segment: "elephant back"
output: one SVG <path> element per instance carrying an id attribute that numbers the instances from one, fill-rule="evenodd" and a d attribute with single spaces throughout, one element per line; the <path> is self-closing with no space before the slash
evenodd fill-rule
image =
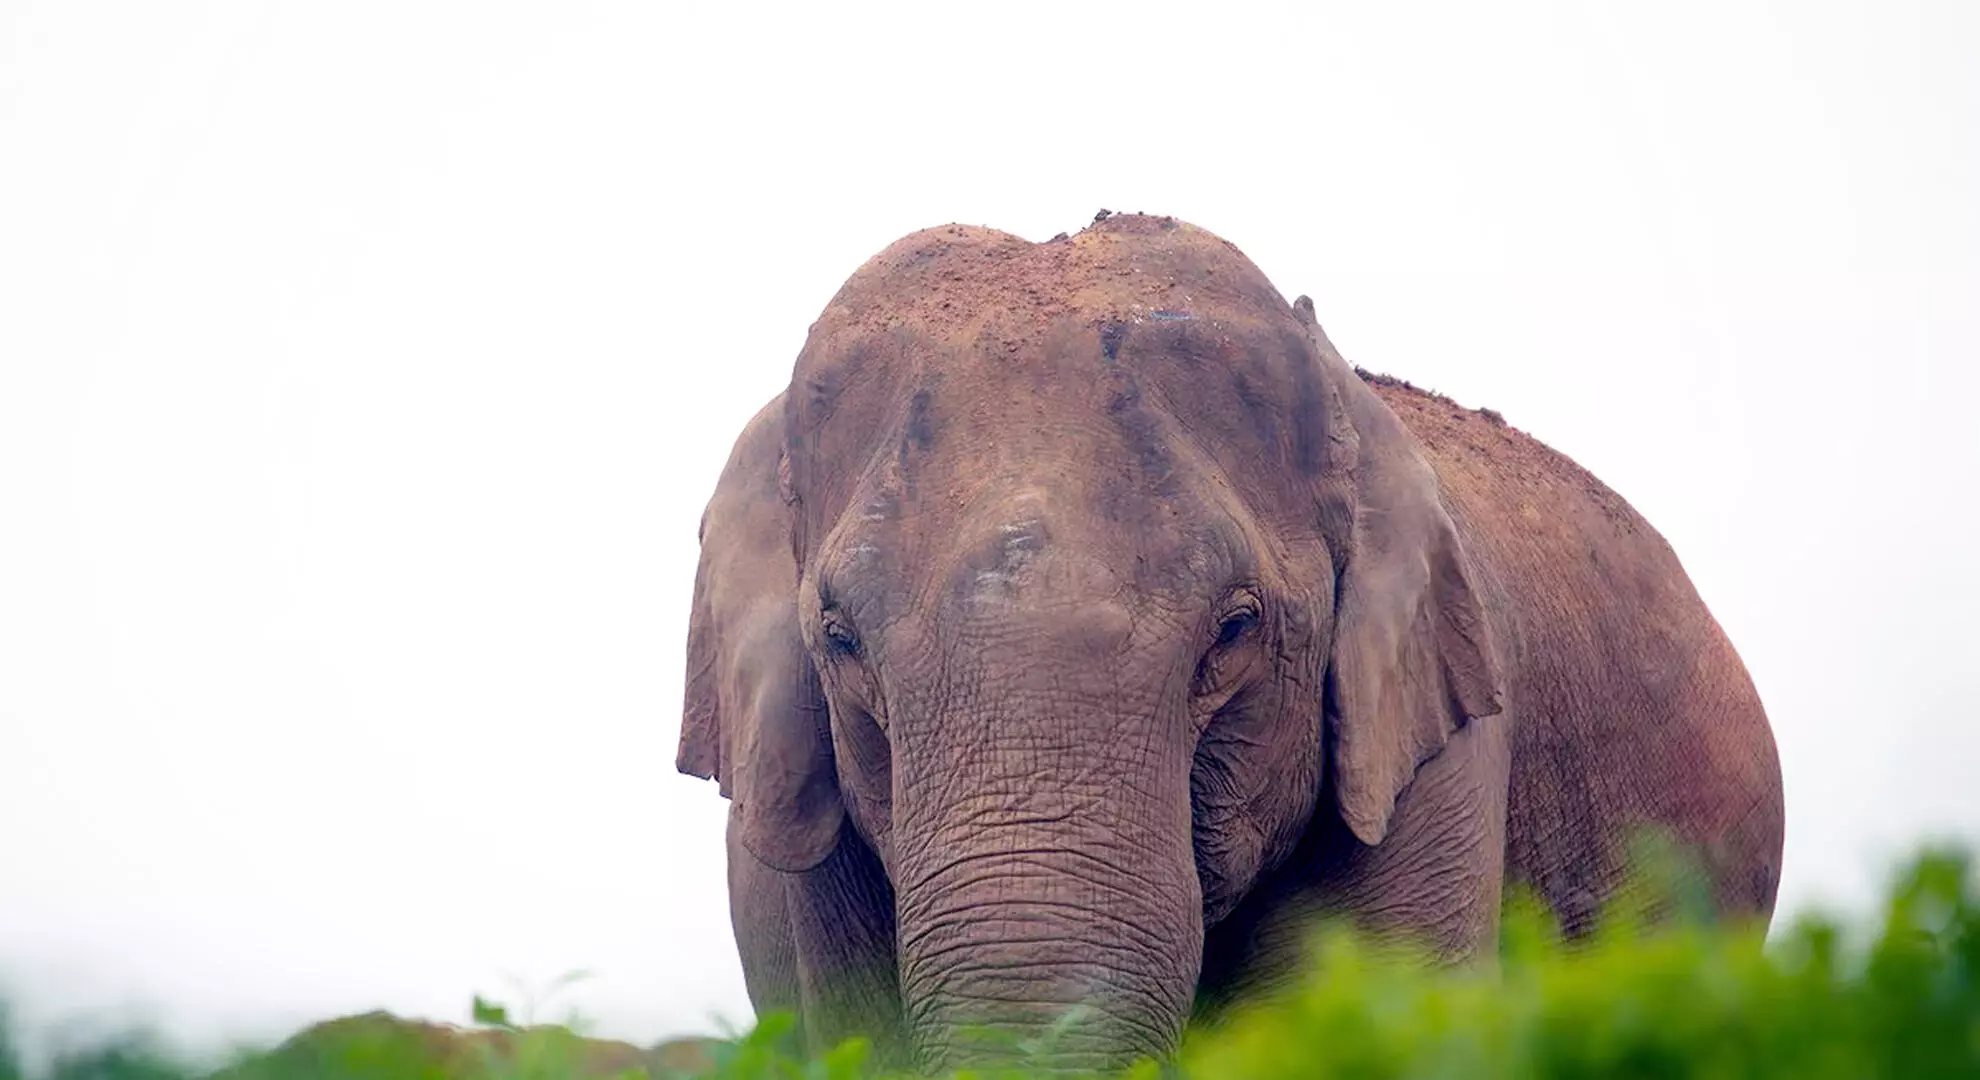
<path id="1" fill-rule="evenodd" d="M 1620 882 L 1625 846 L 1640 827 L 1653 826 L 1688 847 L 1703 866 L 1722 911 L 1770 916 L 1780 875 L 1784 815 L 1778 751 L 1762 704 L 1742 660 L 1702 600 L 1669 543 L 1615 491 L 1573 461 L 1509 424 L 1492 409 L 1471 409 L 1392 377 L 1358 372 L 1421 443 L 1466 546 L 1494 581 L 1493 629 L 1505 652 L 1514 756 L 1508 812 L 1508 873 L 1540 888 L 1573 931 L 1582 929 Z"/>

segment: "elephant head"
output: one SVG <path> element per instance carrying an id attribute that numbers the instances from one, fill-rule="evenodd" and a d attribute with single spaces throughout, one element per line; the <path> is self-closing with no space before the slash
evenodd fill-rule
<path id="1" fill-rule="evenodd" d="M 1461 724 L 1499 710 L 1500 682 L 1468 562 L 1432 474 L 1399 423 L 1333 350 L 1304 298 L 1292 305 L 1229 243 L 1173 219 L 1123 215 L 1042 245 L 992 230 L 950 227 L 913 234 L 883 251 L 849 280 L 812 328 L 783 399 L 775 514 L 751 543 L 788 543 L 788 592 L 747 635 L 696 618 L 681 766 L 732 788 L 743 844 L 770 866 L 798 872 L 827 857 L 848 820 L 895 887 L 901 1005 L 922 1063 L 939 1067 L 965 1054 L 957 1032 L 973 1027 L 1041 1028 L 1077 1002 L 1090 1011 L 1059 1045 L 1074 1063 L 1104 1065 L 1171 1048 L 1190 1010 L 1208 928 L 1291 855 L 1316 815 L 1337 815 L 1361 844 L 1381 844 L 1400 791 Z M 696 612 L 712 586 L 706 553 Z"/>

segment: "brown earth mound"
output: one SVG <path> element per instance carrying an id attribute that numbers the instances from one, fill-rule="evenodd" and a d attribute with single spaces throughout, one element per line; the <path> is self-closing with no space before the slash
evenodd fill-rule
<path id="1" fill-rule="evenodd" d="M 521 1029 L 467 1028 L 403 1019 L 382 1011 L 323 1021 L 296 1034 L 274 1049 L 223 1072 L 216 1080 L 256 1080 L 261 1077 L 335 1077 L 356 1076 L 442 1078 L 491 1078 L 523 1074 L 599 1079 L 642 1073 L 655 1079 L 712 1070 L 715 1039 L 688 1038 L 669 1040 L 644 1049 L 622 1041 L 586 1038 L 559 1026 L 543 1025 Z"/>

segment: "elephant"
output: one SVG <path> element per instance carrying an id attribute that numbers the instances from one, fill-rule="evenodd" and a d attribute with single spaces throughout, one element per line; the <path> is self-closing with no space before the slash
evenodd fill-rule
<path id="1" fill-rule="evenodd" d="M 1748 671 L 1662 536 L 1598 479 L 1498 416 L 1349 365 L 1302 296 L 1291 302 L 1229 241 L 1173 217 L 1118 213 L 1043 243 L 984 227 L 944 226 L 906 235 L 857 269 L 811 326 L 786 387 L 740 433 L 701 520 L 677 769 L 721 786 L 733 928 L 752 1004 L 796 1013 L 813 1049 L 862 1032 L 885 1060 L 926 1070 L 1004 1059 L 1017 1039 L 1052 1031 L 1047 1063 L 1084 1070 L 1171 1054 L 1191 1019 L 1282 986 L 1299 971 L 1306 926 L 1329 915 L 1420 947 L 1429 964 L 1491 963 L 1508 885 L 1528 886 L 1577 934 L 1629 879 L 1634 830 L 1658 828 L 1687 847 L 1717 914 L 1764 924 L 1773 914 L 1785 831 L 1780 768 L 1772 731 Z"/>

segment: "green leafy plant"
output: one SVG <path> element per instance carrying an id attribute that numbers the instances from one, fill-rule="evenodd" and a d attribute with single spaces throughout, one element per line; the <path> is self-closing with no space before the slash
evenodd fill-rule
<path id="1" fill-rule="evenodd" d="M 1390 943 L 1372 942 L 1339 925 L 1316 928 L 1308 975 L 1283 994 L 1190 1033 L 1174 1062 L 1143 1061 L 1125 1072 L 1132 1079 L 1234 1080 L 1295 1075 L 1370 1080 L 1473 1077 L 1566 1078 L 1980 1078 L 1980 883 L 1964 850 L 1932 847 L 1917 854 L 1894 882 L 1873 925 L 1853 927 L 1820 915 L 1797 918 L 1768 942 L 1757 926 L 1713 925 L 1695 875 L 1675 850 L 1638 849 L 1631 862 L 1650 869 L 1624 888 L 1590 934 L 1571 941 L 1529 891 L 1508 893 L 1495 962 L 1427 971 Z M 575 1012 L 568 1024 L 534 1024 L 537 1001 L 526 994 L 522 1010 L 476 995 L 467 1034 L 373 1014 L 323 1024 L 270 1051 L 245 1056 L 215 1073 L 176 1063 L 149 1039 L 134 1035 L 91 1050 L 61 1054 L 43 1074 L 53 1080 L 541 1080 L 661 1078 L 644 1064 L 600 1073 L 599 1043 L 585 1038 Z M 773 1014 L 717 1043 L 701 1076 L 722 1080 L 862 1080 L 881 1076 L 865 1040 L 851 1040 L 814 1059 L 793 1052 L 797 1027 L 790 1014 Z M 1074 1011 L 1059 1026 L 1015 1045 L 1017 1066 L 995 1072 L 958 1073 L 982 1080 L 1030 1075 L 1079 1016 Z M 0 1080 L 28 1078 L 4 1011 L 0 1008 Z"/>

